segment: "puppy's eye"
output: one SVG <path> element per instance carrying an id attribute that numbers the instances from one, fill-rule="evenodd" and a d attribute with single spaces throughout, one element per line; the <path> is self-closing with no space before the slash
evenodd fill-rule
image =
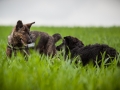
<path id="1" fill-rule="evenodd" d="M 21 31 L 23 33 L 26 31 L 23 31 L 25 30 Z"/>
<path id="2" fill-rule="evenodd" d="M 19 32 L 22 34 L 26 33 L 25 32 L 24 30 Z"/>

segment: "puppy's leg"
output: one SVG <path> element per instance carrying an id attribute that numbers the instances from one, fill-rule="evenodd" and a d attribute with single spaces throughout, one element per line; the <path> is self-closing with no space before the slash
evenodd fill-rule
<path id="1" fill-rule="evenodd" d="M 53 37 L 49 37 L 46 47 L 46 54 L 50 56 L 50 55 L 54 56 L 56 53 L 56 49 L 54 39 Z"/>
<path id="2" fill-rule="evenodd" d="M 48 36 L 43 36 L 45 35 L 41 36 L 41 37 L 37 39 L 36 43 L 36 47 L 35 48 L 37 52 L 38 50 L 39 54 L 46 54 L 46 45 L 48 41 L 49 37 L 48 39 Z M 38 41 L 38 42 L 37 43 L 37 41 Z"/>
<path id="3" fill-rule="evenodd" d="M 8 45 L 7 47 L 6 54 L 10 59 L 12 56 L 12 50 Z"/>

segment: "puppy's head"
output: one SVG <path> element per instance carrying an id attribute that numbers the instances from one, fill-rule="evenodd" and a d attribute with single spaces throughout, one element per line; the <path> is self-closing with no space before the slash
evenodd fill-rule
<path id="1" fill-rule="evenodd" d="M 79 47 L 80 48 L 84 46 L 85 45 L 81 42 L 83 41 L 81 41 L 75 37 L 70 36 L 66 36 L 65 38 L 64 36 L 64 42 L 67 47 L 71 50 L 76 47 Z"/>
<path id="2" fill-rule="evenodd" d="M 18 20 L 16 25 L 13 31 L 13 35 L 15 39 L 16 38 L 20 44 L 20 41 L 25 47 L 27 44 L 32 42 L 31 39 L 32 41 L 30 34 L 30 29 L 31 25 L 35 23 L 35 22 L 30 23 L 26 24 L 23 24 L 21 20 Z"/>

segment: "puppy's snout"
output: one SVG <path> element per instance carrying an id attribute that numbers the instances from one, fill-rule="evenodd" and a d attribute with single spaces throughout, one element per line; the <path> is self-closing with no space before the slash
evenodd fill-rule
<path id="1" fill-rule="evenodd" d="M 28 44 L 32 43 L 32 39 L 29 39 L 28 42 Z"/>

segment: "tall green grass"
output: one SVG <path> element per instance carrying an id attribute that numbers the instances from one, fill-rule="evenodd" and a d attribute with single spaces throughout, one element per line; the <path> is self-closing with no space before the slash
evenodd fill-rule
<path id="1" fill-rule="evenodd" d="M 97 68 L 90 64 L 84 67 L 80 64 L 75 65 L 74 63 L 70 63 L 70 61 L 68 58 L 65 62 L 63 57 L 59 51 L 56 57 L 52 58 L 48 57 L 43 55 L 43 56 L 39 55 L 36 51 L 31 51 L 31 55 L 29 57 L 28 61 L 25 61 L 23 56 L 19 53 L 18 53 L 17 57 L 14 57 L 14 56 L 10 59 L 6 57 L 5 51 L 7 43 L 7 37 L 10 33 L 12 29 L 12 26 L 0 26 L 0 90 L 120 90 L 120 69 L 117 65 L 116 59 L 110 66 L 106 68 L 106 67 L 102 66 L 101 68 L 97 67 Z M 92 44 L 96 43 L 107 44 L 112 47 L 114 47 L 119 53 L 120 51 L 120 27 L 111 27 L 107 28 L 103 27 L 32 27 L 31 30 L 38 30 L 46 32 L 51 35 L 55 33 L 60 33 L 63 37 L 69 35 L 74 36 L 82 40 L 85 45 Z M 120 56 L 119 58 L 117 60 L 120 60 Z M 61 43 L 61 41 L 57 43 Z"/>

